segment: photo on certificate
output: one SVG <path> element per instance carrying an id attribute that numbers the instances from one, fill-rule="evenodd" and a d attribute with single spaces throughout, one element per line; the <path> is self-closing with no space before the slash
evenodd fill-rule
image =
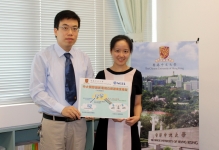
<path id="1" fill-rule="evenodd" d="M 79 89 L 79 104 L 78 108 L 81 114 L 81 117 L 86 117 L 107 118 L 120 118 L 125 119 L 130 117 L 130 97 L 131 83 L 129 82 L 113 80 L 105 80 L 95 79 L 85 78 L 81 78 L 79 84 L 80 82 Z"/>

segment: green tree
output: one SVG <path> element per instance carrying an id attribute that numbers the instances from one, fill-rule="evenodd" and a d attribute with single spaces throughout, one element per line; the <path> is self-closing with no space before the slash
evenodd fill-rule
<path id="1" fill-rule="evenodd" d="M 151 118 L 150 115 L 144 115 L 143 117 L 142 115 L 140 119 L 142 127 L 141 130 L 140 137 L 143 138 L 148 139 L 148 132 L 152 130 L 152 127 L 150 122 Z"/>

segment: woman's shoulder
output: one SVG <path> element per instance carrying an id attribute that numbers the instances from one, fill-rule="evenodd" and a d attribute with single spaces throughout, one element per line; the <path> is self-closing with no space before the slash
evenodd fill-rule
<path id="1" fill-rule="evenodd" d="M 96 79 L 105 79 L 105 75 L 104 70 L 102 70 L 98 72 L 96 76 Z"/>
<path id="2" fill-rule="evenodd" d="M 135 76 L 140 77 L 142 77 L 142 73 L 138 70 L 134 68 L 133 69 L 137 70 L 135 72 Z"/>
<path id="3" fill-rule="evenodd" d="M 136 73 L 141 74 L 141 71 L 140 71 L 136 69 Z"/>
<path id="4" fill-rule="evenodd" d="M 104 70 L 102 70 L 97 73 L 98 74 L 103 74 L 104 72 Z"/>
<path id="5" fill-rule="evenodd" d="M 140 74 L 141 74 L 141 70 L 140 72 L 138 69 L 130 67 L 132 70 L 136 70 L 135 73 Z"/>

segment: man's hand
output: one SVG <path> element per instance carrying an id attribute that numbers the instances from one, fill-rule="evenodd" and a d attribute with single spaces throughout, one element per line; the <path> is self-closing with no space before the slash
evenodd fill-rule
<path id="1" fill-rule="evenodd" d="M 140 118 L 140 116 L 134 116 L 132 117 L 131 117 L 127 119 L 126 120 L 126 124 L 130 126 L 133 126 Z"/>
<path id="2" fill-rule="evenodd" d="M 61 113 L 63 116 L 68 117 L 74 119 L 80 119 L 80 115 L 81 115 L 79 111 L 78 112 L 78 108 L 77 110 L 74 106 L 68 106 L 64 108 Z"/>
<path id="3" fill-rule="evenodd" d="M 94 120 L 96 118 L 92 117 L 85 117 L 86 120 Z"/>

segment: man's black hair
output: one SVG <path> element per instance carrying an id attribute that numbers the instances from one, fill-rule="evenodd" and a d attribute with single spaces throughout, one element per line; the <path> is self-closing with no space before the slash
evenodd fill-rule
<path id="1" fill-rule="evenodd" d="M 60 12 L 55 16 L 54 23 L 54 28 L 57 28 L 58 29 L 60 21 L 64 19 L 73 19 L 78 21 L 78 28 L 80 28 L 80 17 L 74 12 L 70 10 L 64 10 Z"/>

